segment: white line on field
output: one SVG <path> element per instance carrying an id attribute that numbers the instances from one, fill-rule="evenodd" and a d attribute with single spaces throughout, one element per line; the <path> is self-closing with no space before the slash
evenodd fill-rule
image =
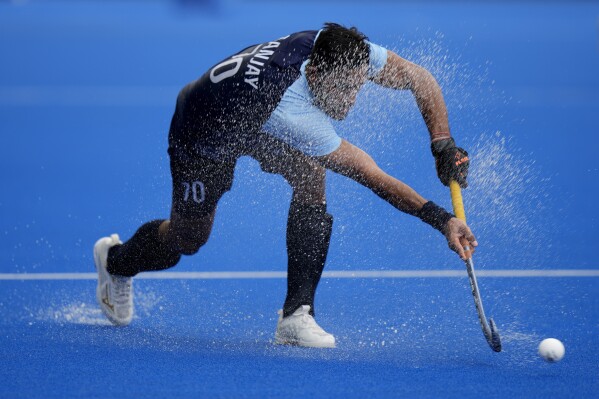
<path id="1" fill-rule="evenodd" d="M 286 278 L 287 273 L 278 271 L 223 271 L 221 272 L 166 272 L 142 273 L 134 278 L 139 279 L 172 280 L 172 279 L 193 280 L 222 279 L 279 279 Z M 323 278 L 347 278 L 351 279 L 390 278 L 461 278 L 467 276 L 466 271 L 456 270 L 386 270 L 382 271 L 372 270 L 358 270 L 354 271 L 327 271 L 323 272 Z M 477 277 L 493 277 L 512 278 L 535 277 L 599 277 L 599 270 L 589 269 L 514 270 L 502 269 L 495 270 L 476 270 Z M 13 280 L 21 281 L 28 280 L 95 280 L 97 277 L 96 273 L 0 273 L 0 280 L 8 281 Z"/>

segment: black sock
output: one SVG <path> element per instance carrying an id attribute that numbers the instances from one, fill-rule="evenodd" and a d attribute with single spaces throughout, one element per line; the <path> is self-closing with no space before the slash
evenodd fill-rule
<path id="1" fill-rule="evenodd" d="M 324 268 L 329 246 L 333 221 L 333 217 L 326 212 L 326 204 L 320 205 L 308 205 L 292 203 L 289 213 L 287 228 L 288 274 L 287 280 L 288 284 L 287 295 L 283 309 L 283 317 L 289 316 L 302 305 L 311 305 L 310 314 L 314 315 L 314 300 L 315 292 Z"/>
<path id="2" fill-rule="evenodd" d="M 142 271 L 151 271 L 167 269 L 176 265 L 181 257 L 180 250 L 172 248 L 161 240 L 159 236 L 159 227 L 165 220 L 155 220 L 145 224 L 140 227 L 130 240 L 123 244 L 111 247 L 108 253 L 107 270 L 111 274 L 131 277 Z"/>

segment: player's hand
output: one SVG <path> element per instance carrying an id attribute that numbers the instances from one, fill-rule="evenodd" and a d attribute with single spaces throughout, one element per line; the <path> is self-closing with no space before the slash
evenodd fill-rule
<path id="1" fill-rule="evenodd" d="M 449 247 L 459 255 L 462 260 L 466 260 L 470 258 L 472 252 L 474 252 L 474 249 L 478 244 L 475 237 L 466 223 L 461 220 L 454 217 L 449 220 L 446 227 L 445 234 Z M 469 247 L 469 251 L 463 247 Z"/>
<path id="2" fill-rule="evenodd" d="M 456 146 L 453 137 L 435 142 L 431 145 L 431 149 L 436 162 L 436 166 L 438 177 L 445 186 L 449 186 L 449 181 L 454 180 L 463 188 L 468 187 L 467 180 L 469 161 L 468 153 L 462 148 Z"/>

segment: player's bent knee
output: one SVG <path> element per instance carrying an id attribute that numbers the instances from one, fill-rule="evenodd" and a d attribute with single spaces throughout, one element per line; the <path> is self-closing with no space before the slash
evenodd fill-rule
<path id="1" fill-rule="evenodd" d="M 173 267 L 178 264 L 181 258 L 181 254 L 177 251 L 175 252 L 171 252 L 164 260 L 164 269 Z"/>
<path id="2" fill-rule="evenodd" d="M 178 248 L 180 254 L 185 255 L 192 255 L 198 252 L 201 247 L 207 242 L 211 232 L 214 214 L 212 214 L 203 219 L 199 219 L 178 220 L 174 223 L 171 223 L 170 238 L 171 242 Z"/>
<path id="3" fill-rule="evenodd" d="M 186 245 L 181 247 L 181 254 L 183 255 L 190 256 L 195 254 L 198 252 L 202 245 L 192 244 L 194 245 Z"/>
<path id="4" fill-rule="evenodd" d="M 192 240 L 186 240 L 180 243 L 180 250 L 181 254 L 189 256 L 196 254 L 203 245 L 207 243 L 208 237 L 200 237 L 196 239 Z"/>
<path id="5" fill-rule="evenodd" d="M 320 202 L 325 195 L 325 184 L 324 171 L 321 175 L 320 170 L 313 169 L 308 173 L 302 173 L 292 176 L 287 176 L 287 179 L 293 190 L 295 195 L 299 195 L 307 198 L 306 202 Z"/>

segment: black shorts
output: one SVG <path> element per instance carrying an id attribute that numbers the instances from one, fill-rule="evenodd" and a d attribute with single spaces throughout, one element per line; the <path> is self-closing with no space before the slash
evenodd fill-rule
<path id="1" fill-rule="evenodd" d="M 192 220 L 204 217 L 214 211 L 220 198 L 232 188 L 236 159 L 225 161 L 199 155 L 192 156 L 182 157 L 171 156 L 170 163 L 173 184 L 172 199 L 172 211 L 180 218 Z M 239 156 L 250 156 L 258 161 L 263 171 L 269 173 L 285 175 L 289 173 L 291 166 L 298 162 L 315 162 L 307 156 L 283 142 L 266 134 L 262 133 L 257 135 L 251 146 L 246 147 Z"/>
<path id="2" fill-rule="evenodd" d="M 201 218 L 211 213 L 215 210 L 218 201 L 232 186 L 235 164 L 234 162 L 219 162 L 204 158 L 197 157 L 192 160 L 181 161 L 171 158 L 170 165 L 173 185 L 172 192 L 172 211 L 182 218 L 191 220 Z"/>

